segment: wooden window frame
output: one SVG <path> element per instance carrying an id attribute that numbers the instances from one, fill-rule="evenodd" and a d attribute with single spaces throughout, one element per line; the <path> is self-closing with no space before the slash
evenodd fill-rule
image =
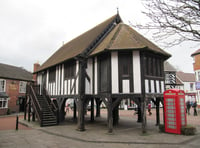
<path id="1" fill-rule="evenodd" d="M 56 67 L 53 67 L 49 69 L 49 82 L 52 83 L 56 81 Z"/>
<path id="2" fill-rule="evenodd" d="M 76 74 L 76 61 L 68 61 L 70 62 L 66 62 L 64 65 L 64 78 L 65 80 L 75 78 Z"/>
<path id="3" fill-rule="evenodd" d="M 0 79 L 0 92 L 6 92 L 6 80 L 2 79 Z"/>

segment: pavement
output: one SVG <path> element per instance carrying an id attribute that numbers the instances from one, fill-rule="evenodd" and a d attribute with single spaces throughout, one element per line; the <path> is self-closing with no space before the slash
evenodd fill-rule
<path id="1" fill-rule="evenodd" d="M 193 136 L 188 136 L 165 133 L 161 133 L 158 128 L 155 124 L 155 110 L 152 110 L 152 116 L 147 116 L 147 133 L 143 134 L 141 128 L 141 123 L 137 123 L 137 116 L 133 114 L 133 111 L 120 111 L 120 120 L 118 125 L 114 127 L 112 134 L 108 133 L 107 122 L 107 118 L 106 110 L 102 110 L 100 118 L 95 118 L 94 123 L 90 122 L 90 118 L 89 113 L 85 117 L 86 121 L 85 124 L 86 131 L 82 132 L 76 130 L 78 124 L 72 120 L 72 113 L 67 114 L 65 121 L 61 124 L 56 126 L 46 127 L 40 127 L 38 122 L 29 122 L 26 120 L 20 119 L 21 125 L 29 128 L 27 129 L 20 129 L 17 131 L 13 129 L 0 130 L 0 148 L 36 148 L 78 148 L 82 147 L 93 148 L 108 148 L 112 147 L 119 148 L 137 147 L 148 148 L 180 148 L 178 147 L 186 148 L 190 147 L 191 148 L 199 148 L 200 128 L 200 116 L 188 116 L 188 124 L 193 125 L 197 128 L 197 133 Z M 8 118 L 6 117 L 2 117 L 0 120 L 0 126 L 2 126 L 2 118 Z"/>

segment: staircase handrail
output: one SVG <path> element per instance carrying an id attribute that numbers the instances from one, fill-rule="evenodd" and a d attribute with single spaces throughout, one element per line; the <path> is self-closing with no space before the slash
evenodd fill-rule
<path id="1" fill-rule="evenodd" d="M 32 85 L 28 85 L 29 89 L 28 87 L 29 91 L 29 93 L 27 94 L 29 94 L 31 99 L 33 102 L 33 106 L 35 107 L 35 111 L 39 121 L 40 121 L 41 126 L 42 125 L 43 111 L 41 105 L 40 105 L 36 95 L 35 90 L 34 90 Z"/>
<path id="2" fill-rule="evenodd" d="M 44 96 L 44 97 L 47 101 L 49 105 L 54 113 L 54 115 L 55 115 L 57 119 L 57 123 L 58 123 L 59 111 L 55 104 L 51 99 L 49 94 L 48 93 L 48 92 L 45 87 L 43 87 L 42 92 L 42 93 Z"/>

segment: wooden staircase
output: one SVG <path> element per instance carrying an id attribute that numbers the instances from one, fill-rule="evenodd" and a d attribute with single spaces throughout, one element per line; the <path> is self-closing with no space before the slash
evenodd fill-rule
<path id="1" fill-rule="evenodd" d="M 39 122 L 41 127 L 44 126 L 50 126 L 57 125 L 58 123 L 58 110 L 56 106 L 47 94 L 46 90 L 43 88 L 42 94 L 40 93 L 39 92 L 38 86 L 28 85 L 27 88 L 27 96 L 28 100 L 32 103 L 29 103 L 33 109 L 34 112 Z"/>
<path id="2" fill-rule="evenodd" d="M 43 116 L 42 121 L 42 126 L 48 126 L 57 125 L 57 118 L 53 111 L 52 110 L 44 96 L 40 95 L 38 95 L 37 98 L 40 105 L 43 111 L 42 114 L 42 118 Z"/>

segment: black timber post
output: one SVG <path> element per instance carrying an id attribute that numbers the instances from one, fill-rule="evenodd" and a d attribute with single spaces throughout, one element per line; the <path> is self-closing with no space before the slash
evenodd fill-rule
<path id="1" fill-rule="evenodd" d="M 100 105 L 102 101 L 98 98 L 94 99 L 96 100 L 96 117 L 100 117 L 101 116 L 100 113 Z"/>
<path id="2" fill-rule="evenodd" d="M 30 123 L 31 113 L 31 100 L 29 96 L 28 109 L 28 120 Z"/>
<path id="3" fill-rule="evenodd" d="M 85 100 L 85 76 L 86 70 L 85 72 L 86 64 L 86 59 L 84 58 L 79 58 L 79 80 L 78 89 L 79 87 L 78 94 L 79 92 L 78 96 L 79 96 L 77 101 L 78 103 L 78 130 L 80 131 L 84 131 L 85 129 L 85 122 L 84 124 L 85 116 L 84 118 L 85 110 L 84 104 Z"/>
<path id="4" fill-rule="evenodd" d="M 156 124 L 157 126 L 160 125 L 160 111 L 159 113 L 160 107 L 160 98 L 156 98 Z"/>
<path id="5" fill-rule="evenodd" d="M 113 125 L 118 125 L 119 121 L 119 104 L 117 104 L 113 109 Z M 116 101 L 118 98 L 115 99 L 115 100 Z"/>
<path id="6" fill-rule="evenodd" d="M 74 100 L 73 113 L 73 120 L 76 120 L 77 119 L 76 112 L 77 108 L 76 110 L 76 101 Z"/>
<path id="7" fill-rule="evenodd" d="M 32 121 L 35 121 L 35 111 L 33 111 L 32 114 Z"/>
<path id="8" fill-rule="evenodd" d="M 91 98 L 91 122 L 95 121 L 94 120 L 94 98 Z"/>
<path id="9" fill-rule="evenodd" d="M 145 96 L 146 98 L 145 93 L 145 77 L 144 68 L 148 68 L 147 67 L 145 64 L 145 58 L 144 53 L 141 53 L 140 64 L 141 62 L 140 66 L 141 64 L 141 90 L 142 94 L 141 101 L 141 107 L 142 123 L 142 133 L 146 133 L 146 100 Z"/>
<path id="10" fill-rule="evenodd" d="M 110 96 L 108 99 L 108 107 L 107 105 L 108 113 L 108 133 L 112 133 L 113 129 L 113 112 L 112 103 L 112 99 Z"/>

